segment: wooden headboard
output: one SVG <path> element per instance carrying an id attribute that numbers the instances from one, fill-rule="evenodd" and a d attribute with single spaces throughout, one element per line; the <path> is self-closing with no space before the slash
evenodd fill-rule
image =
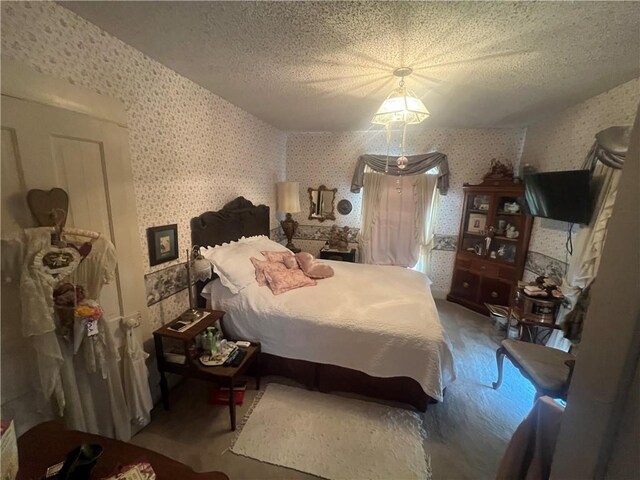
<path id="1" fill-rule="evenodd" d="M 203 247 L 220 245 L 224 243 L 237 240 L 243 236 L 265 235 L 270 237 L 270 214 L 269 207 L 265 205 L 255 205 L 250 201 L 241 196 L 224 205 L 221 210 L 213 212 L 206 212 L 196 217 L 192 218 L 190 224 L 192 245 L 197 245 Z M 196 286 L 198 306 L 205 307 L 205 300 L 199 295 L 206 282 L 197 282 Z"/>

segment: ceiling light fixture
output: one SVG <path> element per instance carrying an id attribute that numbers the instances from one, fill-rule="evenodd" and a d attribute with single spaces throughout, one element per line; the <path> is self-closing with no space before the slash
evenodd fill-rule
<path id="1" fill-rule="evenodd" d="M 406 126 L 412 124 L 418 124 L 431 115 L 422 101 L 411 91 L 405 87 L 405 77 L 409 76 L 413 71 L 410 67 L 401 67 L 393 70 L 393 75 L 400 78 L 399 86 L 389 94 L 371 120 L 372 124 L 384 125 L 386 130 L 387 150 L 387 157 L 385 173 L 389 172 L 388 158 L 391 140 L 391 133 L 394 126 L 402 128 L 401 153 L 397 160 L 397 166 L 399 170 L 404 170 L 408 164 L 408 160 L 405 154 Z M 400 178 L 398 177 L 397 182 L 397 186 L 398 193 L 401 193 Z"/>
<path id="2" fill-rule="evenodd" d="M 387 126 L 392 123 L 411 124 L 416 124 L 420 123 L 430 115 L 423 102 L 411 91 L 405 87 L 405 78 L 414 71 L 408 67 L 402 67 L 394 70 L 393 75 L 400 78 L 399 87 L 392 91 L 382 104 L 372 119 L 371 123 L 383 125 Z"/>

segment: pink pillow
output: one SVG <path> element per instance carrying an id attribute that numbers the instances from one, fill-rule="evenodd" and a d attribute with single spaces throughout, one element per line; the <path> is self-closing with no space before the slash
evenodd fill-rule
<path id="1" fill-rule="evenodd" d="M 293 255 L 289 256 L 285 256 L 283 259 L 283 264 L 289 269 L 293 269 L 297 270 L 300 269 L 296 257 Z"/>
<path id="2" fill-rule="evenodd" d="M 315 279 L 320 279 L 332 277 L 334 275 L 334 271 L 332 267 L 317 261 L 310 253 L 305 252 L 301 252 L 294 255 L 297 261 L 297 262 L 304 273 L 309 277 Z"/>
<path id="3" fill-rule="evenodd" d="M 294 256 L 293 252 L 287 250 L 285 251 L 261 251 L 261 252 L 269 262 L 277 262 L 284 263 L 286 258 Z"/>
<path id="4" fill-rule="evenodd" d="M 264 272 L 266 280 L 274 295 L 278 295 L 293 289 L 308 286 L 315 286 L 318 282 L 306 276 L 302 270 L 298 269 L 294 270 L 286 269 L 285 270 L 273 268 L 273 263 L 271 267 L 266 268 Z"/>
<path id="5" fill-rule="evenodd" d="M 277 270 L 285 270 L 288 268 L 282 263 L 263 261 L 258 259 L 254 257 L 251 257 L 251 261 L 255 269 L 255 276 L 258 286 L 264 286 L 268 285 L 265 275 L 265 270 L 269 268 L 273 268 Z"/>

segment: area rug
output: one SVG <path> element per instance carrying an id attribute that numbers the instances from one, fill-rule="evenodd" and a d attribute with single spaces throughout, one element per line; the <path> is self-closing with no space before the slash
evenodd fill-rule
<path id="1" fill-rule="evenodd" d="M 375 403 L 276 384 L 269 384 L 261 398 L 253 405 L 240 432 L 231 449 L 234 453 L 272 464 L 286 467 L 332 480 L 353 479 L 431 479 L 430 462 L 423 449 L 424 432 L 421 426 L 421 419 L 418 413 Z"/>

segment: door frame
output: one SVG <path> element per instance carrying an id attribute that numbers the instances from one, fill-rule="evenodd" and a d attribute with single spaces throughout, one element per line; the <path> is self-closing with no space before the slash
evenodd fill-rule
<path id="1" fill-rule="evenodd" d="M 3 95 L 65 109 L 90 116 L 97 119 L 112 122 L 126 128 L 128 124 L 125 107 L 120 100 L 99 94 L 94 91 L 84 87 L 73 85 L 67 81 L 40 73 L 23 64 L 3 58 L 1 73 L 1 90 Z"/>

